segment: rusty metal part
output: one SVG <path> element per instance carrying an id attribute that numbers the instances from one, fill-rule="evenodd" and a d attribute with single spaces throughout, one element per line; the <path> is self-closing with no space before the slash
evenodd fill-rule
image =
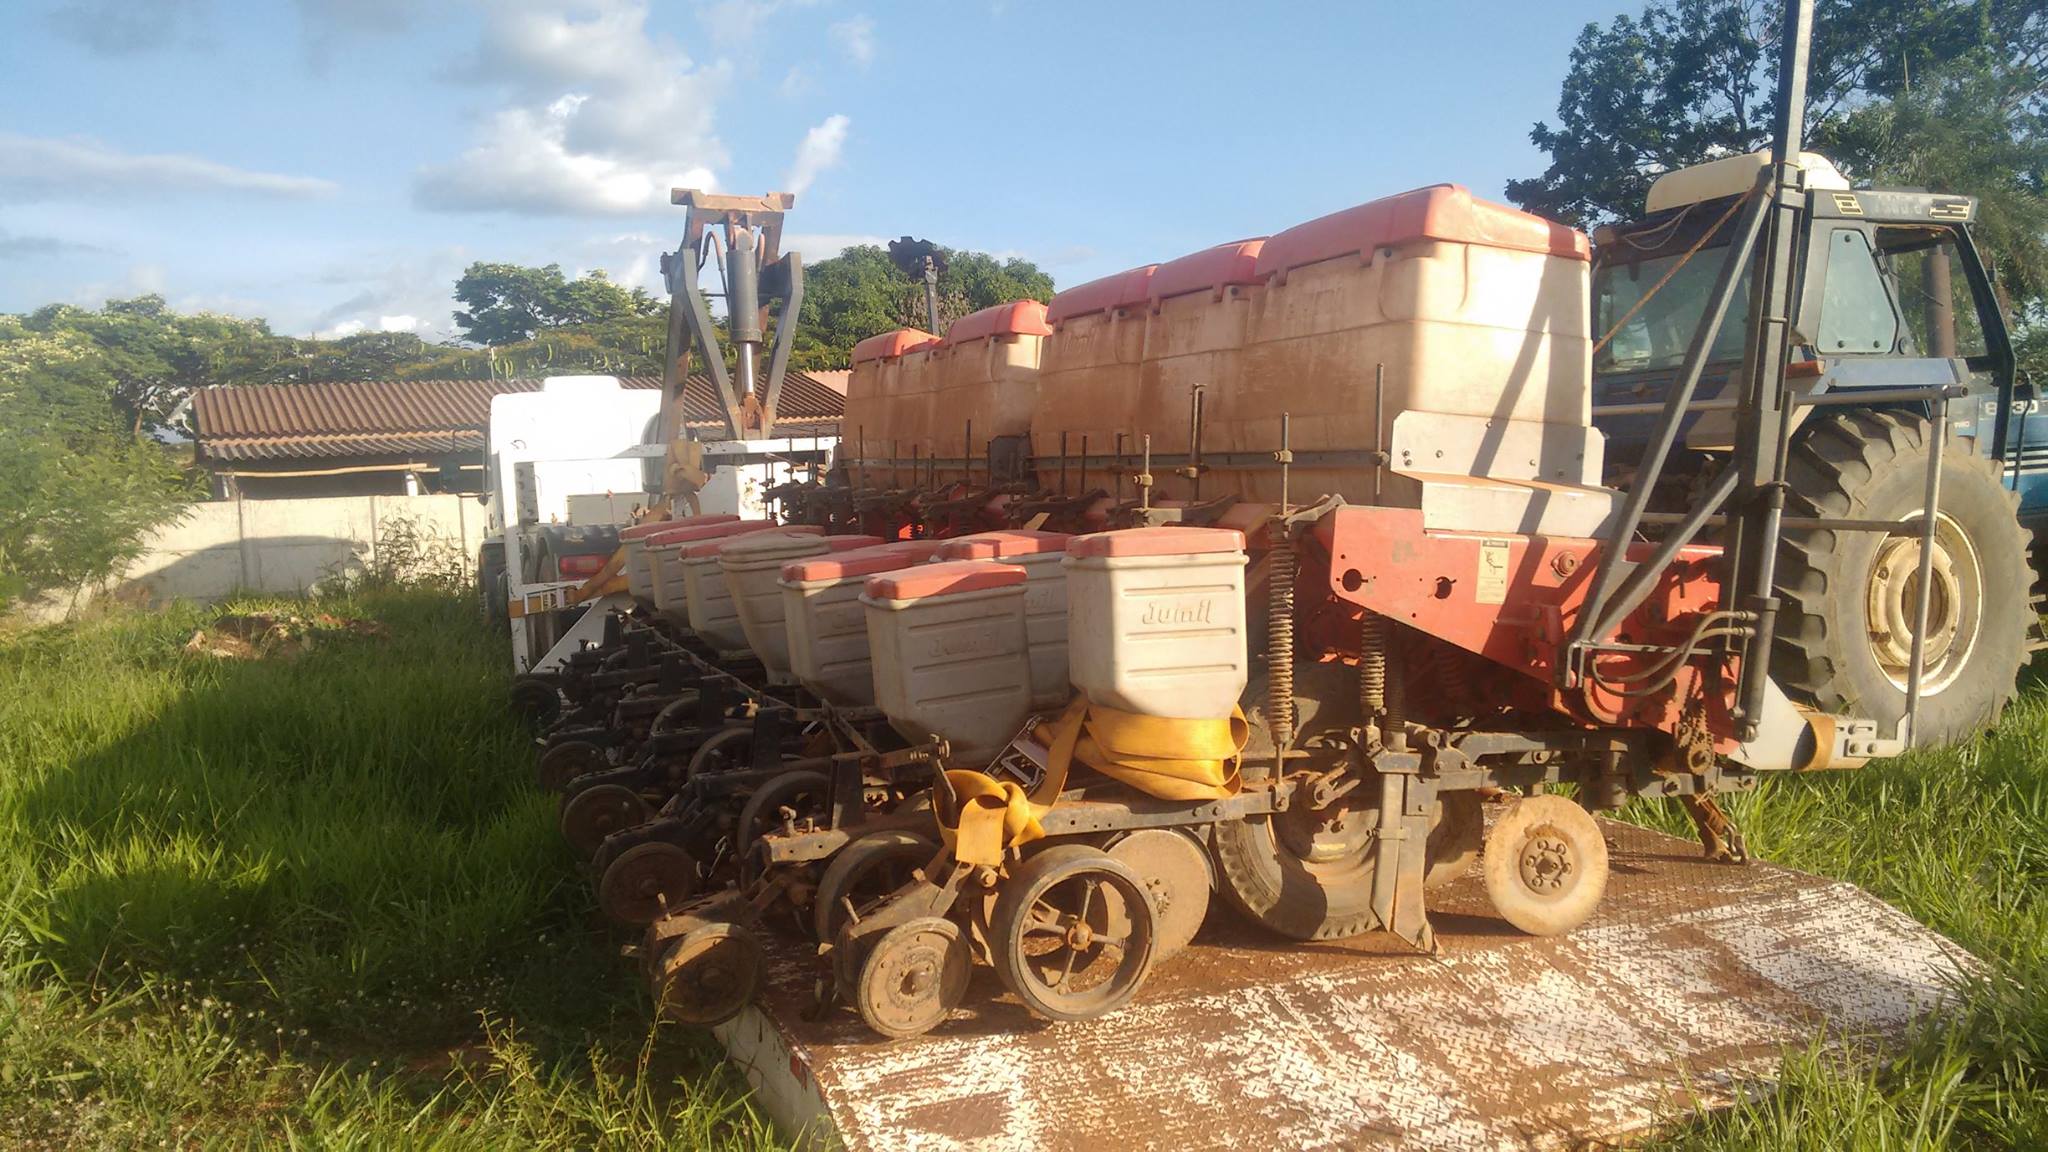
<path id="1" fill-rule="evenodd" d="M 1267 554 L 1267 673 L 1265 719 L 1274 745 L 1274 778 L 1283 773 L 1285 753 L 1293 744 L 1295 727 L 1295 613 L 1297 558 L 1292 538 L 1283 524 L 1269 527 L 1271 546 Z"/>
<path id="2" fill-rule="evenodd" d="M 1451 883 L 1468 873 L 1478 861 L 1485 836 L 1483 804 L 1478 792 L 1470 790 L 1439 792 L 1437 808 L 1432 820 L 1428 846 L 1428 865 L 1424 883 L 1425 889 L 1433 891 Z"/>
<path id="3" fill-rule="evenodd" d="M 868 947 L 855 982 L 854 1005 L 865 1023 L 876 1032 L 894 1040 L 923 1034 L 939 1024 L 963 1000 L 970 973 L 971 957 L 960 927 L 944 917 L 923 916 L 891 928 Z"/>
<path id="4" fill-rule="evenodd" d="M 652 923 L 666 911 L 681 905 L 693 895 L 700 883 L 698 862 L 680 846 L 664 841 L 652 841 L 632 846 L 606 866 L 597 885 L 600 910 L 618 923 L 638 926 Z"/>
<path id="5" fill-rule="evenodd" d="M 991 920 L 992 961 L 1005 986 L 1036 1015 L 1055 1020 L 1086 1020 L 1116 1009 L 1134 997 L 1151 969 L 1155 946 L 1155 918 L 1142 882 L 1127 866 L 1096 849 L 1077 844 L 1060 844 L 1043 850 L 1015 869 L 1001 888 Z"/>
<path id="6" fill-rule="evenodd" d="M 799 769 L 775 776 L 757 788 L 740 810 L 733 834 L 733 841 L 740 860 L 743 877 L 759 875 L 762 863 L 754 849 L 758 841 L 771 830 L 791 834 L 823 825 L 831 804 L 831 779 L 825 773 Z"/>
<path id="7" fill-rule="evenodd" d="M 1552 794 L 1520 798 L 1486 835 L 1485 884 L 1496 911 L 1517 928 L 1536 936 L 1555 936 L 1571 931 L 1592 914 L 1604 893 L 1608 875 L 1608 852 L 1600 830 L 1592 816 L 1571 799 Z"/>
<path id="8" fill-rule="evenodd" d="M 914 871 L 930 862 L 937 853 L 937 846 L 929 837 L 908 829 L 885 828 L 859 836 L 832 858 L 820 878 L 813 904 L 812 929 L 818 941 L 834 941 L 841 926 L 859 917 L 910 881 Z"/>
<path id="9" fill-rule="evenodd" d="M 660 1018 L 671 1022 L 708 1027 L 733 1019 L 751 1002 L 759 983 L 765 954 L 758 936 L 746 926 L 723 920 L 700 920 L 667 943 L 656 960 L 655 999 Z"/>
<path id="10" fill-rule="evenodd" d="M 1386 708 L 1386 648 L 1388 640 L 1388 621 L 1376 612 L 1366 609 L 1360 622 L 1360 658 L 1358 668 L 1359 699 L 1362 715 L 1368 722 L 1379 724 Z"/>
<path id="11" fill-rule="evenodd" d="M 589 858 L 610 834 L 652 819 L 653 810 L 637 791 L 617 785 L 605 784 L 581 790 L 563 799 L 558 825 L 565 839 L 583 858 Z"/>
<path id="12" fill-rule="evenodd" d="M 1679 798 L 1682 806 L 1694 824 L 1700 838 L 1706 858 L 1714 861 L 1742 864 L 1749 862 L 1745 837 L 1711 795 L 1684 795 Z"/>
<path id="13" fill-rule="evenodd" d="M 1154 964 L 1161 963 L 1179 952 L 1191 942 L 1206 918 L 1213 885 L 1212 870 L 1206 850 L 1187 831 L 1176 829 L 1142 829 L 1120 836 L 1107 850 L 1110 857 L 1128 866 L 1141 880 L 1153 910 L 1155 925 Z M 1122 935 L 1130 928 L 1119 914 L 1110 925 L 1110 935 Z"/>
<path id="14" fill-rule="evenodd" d="M 543 752 L 536 765 L 537 781 L 544 790 L 558 793 L 563 791 L 571 780 L 585 774 L 602 770 L 610 766 L 603 748 L 587 741 L 573 740 L 557 744 Z"/>

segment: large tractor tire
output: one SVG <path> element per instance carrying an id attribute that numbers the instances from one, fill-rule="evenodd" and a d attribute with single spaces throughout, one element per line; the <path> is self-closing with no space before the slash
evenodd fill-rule
<path id="1" fill-rule="evenodd" d="M 2024 534 L 2016 518 L 2016 495 L 2005 489 L 1996 463 L 1974 453 L 1968 441 L 1951 435 L 1944 447 L 1917 744 L 1932 745 L 1964 740 L 1993 724 L 2016 691 L 2016 675 L 2026 661 L 2032 575 Z M 1918 584 L 1919 536 L 1817 530 L 1784 533 L 1778 577 L 1784 604 L 1777 624 L 1773 676 L 1794 699 L 1828 713 L 1857 715 L 1877 721 L 1888 736 L 1904 713 Z M 1788 514 L 1889 521 L 1917 519 L 1923 510 L 1932 425 L 1926 418 L 1891 411 L 1841 411 L 1813 418 L 1801 432 L 1790 457 Z"/>

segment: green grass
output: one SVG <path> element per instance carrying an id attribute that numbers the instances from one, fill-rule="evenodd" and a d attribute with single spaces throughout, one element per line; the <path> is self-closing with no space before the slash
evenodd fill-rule
<path id="1" fill-rule="evenodd" d="M 0 638 L 0 1147 L 274 1146 L 392 1148 L 760 1146 L 771 1136 L 709 1044 L 651 1026 L 643 995 L 591 910 L 587 888 L 555 833 L 551 802 L 529 785 L 533 751 L 503 709 L 506 659 L 461 598 L 428 592 L 391 592 L 317 605 L 320 611 L 382 620 L 378 636 L 319 629 L 303 652 L 242 661 L 183 651 L 186 640 L 215 614 L 190 608 Z"/>
<path id="2" fill-rule="evenodd" d="M 1755 856 L 1856 883 L 1948 936 L 1984 961 L 1982 976 L 1962 987 L 1960 1012 L 1925 1029 L 1898 1052 L 1829 1052 L 1819 1045 L 1788 1056 L 1780 1083 L 1661 1142 L 1672 1149 L 1795 1149 L 2048 1148 L 2048 862 L 2048 694 L 2032 679 L 1997 731 L 1966 745 L 1919 754 L 1845 773 L 1772 780 L 1756 792 L 1727 801 Z M 1689 837 L 1690 825 L 1676 805 L 1640 803 L 1625 812 L 1630 818 Z"/>
<path id="3" fill-rule="evenodd" d="M 0 1148 L 289 1147 L 386 1149 L 758 1147 L 775 1139 L 709 1041 L 652 1026 L 642 994 L 554 828 L 552 803 L 529 786 L 532 751 L 502 708 L 506 660 L 461 597 L 398 591 L 318 604 L 319 610 L 383 621 L 381 636 L 325 630 L 300 654 L 231 661 L 182 650 L 215 613 L 188 608 L 0 636 Z M 1730 804 L 1758 856 L 1862 884 L 1983 957 L 1986 976 L 1965 989 L 1962 1013 L 1890 1054 L 1840 1054 L 1819 1046 L 1789 1055 L 1782 1080 L 1741 1105 L 1664 1136 L 1677 1149 L 2048 1147 L 2048 780 L 2048 692 L 2034 683 L 1999 732 L 1968 746 L 1850 773 L 1778 781 Z M 1677 810 L 1645 803 L 1630 817 L 1686 833 Z"/>

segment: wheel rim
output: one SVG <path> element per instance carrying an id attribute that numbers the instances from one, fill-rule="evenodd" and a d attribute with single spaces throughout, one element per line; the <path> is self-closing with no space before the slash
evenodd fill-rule
<path id="1" fill-rule="evenodd" d="M 930 861 L 937 847 L 925 838 L 909 832 L 887 832 L 861 838 L 848 845 L 827 867 L 814 898 L 813 930 L 820 941 L 834 942 L 842 925 L 850 919 L 848 904 L 855 912 L 863 913 L 907 883 L 916 869 Z"/>
<path id="2" fill-rule="evenodd" d="M 1954 683 L 1968 665 L 1979 636 L 1982 611 L 1982 572 L 1977 552 L 1961 526 L 1946 513 L 1937 514 L 1931 569 L 1928 622 L 1923 657 L 1922 696 L 1936 695 Z M 1874 557 L 1866 591 L 1866 612 L 1872 656 L 1881 672 L 1901 692 L 1909 683 L 1922 542 L 1917 535 L 1886 537 Z M 1918 509 L 1903 519 L 1914 520 L 1923 514 Z"/>
<path id="3" fill-rule="evenodd" d="M 1584 874 L 1584 863 L 1571 840 L 1563 830 L 1550 823 L 1542 823 L 1530 827 L 1521 838 L 1516 855 L 1516 874 L 1527 894 L 1536 899 L 1553 902 L 1565 898 L 1575 890 Z"/>
<path id="4" fill-rule="evenodd" d="M 538 764 L 540 783 L 548 791 L 560 792 L 575 778 L 606 766 L 602 750 L 591 744 L 579 741 L 573 741 L 552 747 L 543 753 Z"/>
<path id="5" fill-rule="evenodd" d="M 663 841 L 638 845 L 621 854 L 604 872 L 599 885 L 599 903 L 606 915 L 627 925 L 647 925 L 668 909 L 688 899 L 698 885 L 696 861 L 680 847 Z"/>
<path id="6" fill-rule="evenodd" d="M 657 996 L 661 1017 L 673 1022 L 712 1027 L 733 1018 L 751 1001 L 757 982 L 763 953 L 757 938 L 743 927 L 732 923 L 713 923 L 698 927 L 676 939 L 665 951 L 660 967 Z"/>
<path id="7" fill-rule="evenodd" d="M 610 834 L 643 822 L 652 815 L 647 804 L 635 791 L 616 785 L 600 785 L 584 790 L 568 800 L 562 811 L 561 828 L 564 836 L 573 847 L 587 856 L 595 851 Z"/>
<path id="8" fill-rule="evenodd" d="M 1595 819 L 1572 801 L 1555 795 L 1539 795 L 1522 799 L 1488 831 L 1485 850 L 1486 888 L 1496 911 L 1517 928 L 1536 936 L 1555 936 L 1575 929 L 1592 914 L 1604 894 L 1609 866 L 1605 841 Z"/>
<path id="9" fill-rule="evenodd" d="M 862 1018 L 872 1029 L 888 1037 L 899 1038 L 923 1034 L 942 1021 L 962 1001 L 969 975 L 969 954 L 958 928 L 949 921 L 933 916 L 907 922 L 888 931 L 875 943 L 862 964 L 856 1001 Z"/>
<path id="10" fill-rule="evenodd" d="M 1079 1019 L 1098 1015 L 1120 1005 L 1134 993 L 1149 966 L 1153 944 L 1153 917 L 1142 888 L 1126 874 L 1083 865 L 1041 884 L 1013 914 L 1021 919 L 1001 934 L 1006 942 L 1006 975 L 1015 992 L 1033 1008 L 1056 1019 Z"/>

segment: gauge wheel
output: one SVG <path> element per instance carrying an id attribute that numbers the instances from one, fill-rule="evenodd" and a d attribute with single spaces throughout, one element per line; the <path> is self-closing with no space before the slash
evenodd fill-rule
<path id="1" fill-rule="evenodd" d="M 1485 886 L 1496 911 L 1513 926 L 1534 936 L 1557 936 L 1575 929 L 1593 913 L 1604 893 L 1609 869 L 1608 850 L 1596 820 L 1573 800 L 1557 795 L 1547 794 L 1520 798 L 1485 835 Z"/>
<path id="2" fill-rule="evenodd" d="M 911 920 L 887 930 L 866 949 L 854 987 L 854 1005 L 865 1023 L 875 1032 L 890 1039 L 902 1039 L 924 1034 L 943 1021 L 963 1001 L 970 974 L 971 955 L 959 927 L 943 917 L 928 916 Z"/>
<path id="3" fill-rule="evenodd" d="M 609 918 L 628 926 L 646 926 L 672 908 L 678 907 L 695 893 L 700 883 L 697 862 L 683 848 L 665 841 L 653 841 L 628 848 L 609 863 L 598 880 L 599 907 Z"/>
<path id="4" fill-rule="evenodd" d="M 722 920 L 701 924 L 666 943 L 655 966 L 654 997 L 662 1020 L 710 1028 L 735 1018 L 751 1002 L 758 987 L 765 952 L 758 937 L 744 926 Z"/>
<path id="5" fill-rule="evenodd" d="M 634 790 L 615 784 L 597 784 L 564 798 L 561 805 L 560 828 L 566 840 L 584 858 L 589 860 L 608 835 L 644 822 L 652 817 L 653 811 L 644 799 Z"/>
<path id="6" fill-rule="evenodd" d="M 537 782 L 544 791 L 562 793 L 571 781 L 580 776 L 610 767 L 603 748 L 587 741 L 569 740 L 549 747 L 539 757 L 536 767 Z"/>

